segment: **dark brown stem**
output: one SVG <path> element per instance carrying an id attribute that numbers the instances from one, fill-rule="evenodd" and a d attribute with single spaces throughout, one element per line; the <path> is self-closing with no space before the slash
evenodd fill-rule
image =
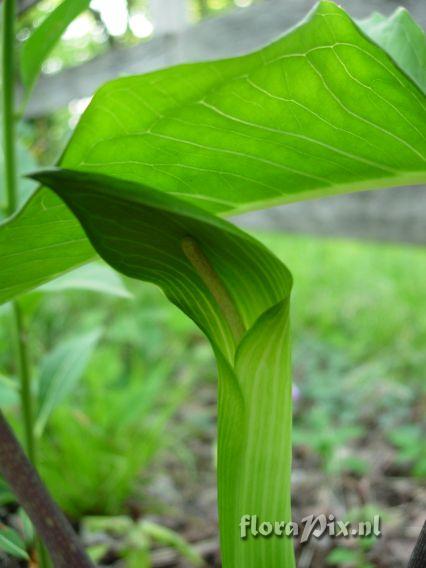
<path id="1" fill-rule="evenodd" d="M 85 553 L 71 526 L 48 492 L 38 474 L 29 461 L 2 413 L 0 413 L 0 472 L 4 477 L 34 524 L 37 532 L 43 540 L 50 554 L 55 568 L 93 568 L 93 565 Z"/>
<path id="2" fill-rule="evenodd" d="M 426 520 L 421 531 L 414 549 L 410 558 L 409 563 L 407 568 L 424 568 L 426 565 Z"/>

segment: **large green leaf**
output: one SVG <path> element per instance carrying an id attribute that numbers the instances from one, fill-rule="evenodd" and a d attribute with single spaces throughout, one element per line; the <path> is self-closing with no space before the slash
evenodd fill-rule
<path id="1" fill-rule="evenodd" d="M 302 24 L 274 43 L 255 53 L 228 60 L 179 66 L 141 76 L 117 79 L 100 89 L 85 113 L 61 161 L 61 167 L 101 173 L 150 185 L 161 191 L 175 194 L 209 211 L 228 215 L 245 210 L 338 193 L 426 181 L 425 142 L 426 106 L 424 93 L 400 66 L 413 75 L 415 57 L 425 57 L 426 43 L 411 26 L 404 27 L 404 33 L 415 34 L 416 48 L 396 64 L 386 51 L 366 36 L 342 9 L 331 2 L 321 2 Z M 45 188 L 31 200 L 24 211 L 0 229 L 0 300 L 4 301 L 92 258 L 93 253 L 73 215 Z M 35 227 L 27 228 L 30 216 Z M 12 259 L 11 269 L 4 265 Z M 52 224 L 52 217 L 61 220 Z"/>
<path id="2" fill-rule="evenodd" d="M 50 53 L 70 23 L 82 12 L 89 7 L 90 0 L 63 0 L 46 18 L 39 27 L 38 26 L 22 46 L 21 55 L 21 74 L 23 83 L 26 90 L 30 91 L 37 79 L 41 71 L 43 63 Z"/>
<path id="3" fill-rule="evenodd" d="M 86 263 L 95 257 L 95 253 L 80 226 L 73 215 L 56 195 L 49 191 L 43 190 L 36 193 L 19 213 L 1 226 L 0 233 L 0 297 L 2 302 L 6 301 L 63 273 L 70 269 Z"/>
<path id="4" fill-rule="evenodd" d="M 164 191 L 175 193 L 209 211 L 220 212 L 238 211 L 343 192 L 425 181 L 426 107 L 424 94 L 379 46 L 366 37 L 343 10 L 332 2 L 322 2 L 303 24 L 276 42 L 258 52 L 235 59 L 181 66 L 141 76 L 123 78 L 110 82 L 99 90 L 80 122 L 61 161 L 62 167 L 106 174 L 147 184 Z"/>
<path id="5" fill-rule="evenodd" d="M 152 282 L 160 286 L 171 301 L 196 322 L 210 340 L 217 359 L 219 372 L 218 437 L 218 476 L 220 527 L 223 563 L 226 567 L 293 566 L 293 547 L 291 539 L 241 539 L 239 523 L 242 515 L 255 514 L 266 520 L 290 521 L 291 399 L 288 325 L 291 276 L 283 264 L 262 245 L 229 223 L 185 201 L 142 185 L 96 174 L 59 170 L 39 173 L 37 179 L 55 190 L 78 217 L 97 252 L 115 268 L 128 276 Z"/>

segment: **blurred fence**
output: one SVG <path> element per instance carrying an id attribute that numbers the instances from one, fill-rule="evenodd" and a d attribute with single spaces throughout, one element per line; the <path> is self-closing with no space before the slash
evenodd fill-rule
<path id="1" fill-rule="evenodd" d="M 155 34 L 152 39 L 130 48 L 116 48 L 86 63 L 43 78 L 37 87 L 27 110 L 29 116 L 38 116 L 48 114 L 54 110 L 67 105 L 72 100 L 90 96 L 99 87 L 107 81 L 120 76 L 143 73 L 178 63 L 229 57 L 249 52 L 275 39 L 306 16 L 309 10 L 316 4 L 316 0 L 266 0 L 247 8 L 235 9 L 215 18 L 209 18 L 195 25 L 189 25 L 186 12 L 186 0 L 150 0 L 150 10 L 154 25 Z M 426 26 L 426 0 L 341 0 L 338 2 L 356 18 L 366 17 L 376 10 L 388 15 L 399 5 L 405 5 L 421 25 Z"/>

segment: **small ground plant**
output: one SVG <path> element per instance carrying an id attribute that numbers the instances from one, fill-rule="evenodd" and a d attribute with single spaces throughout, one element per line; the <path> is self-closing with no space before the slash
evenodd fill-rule
<path id="1" fill-rule="evenodd" d="M 257 515 L 262 521 L 291 521 L 290 492 L 291 438 L 290 307 L 292 277 L 287 267 L 267 248 L 223 218 L 242 211 L 338 193 L 426 182 L 425 36 L 406 11 L 400 10 L 388 19 L 378 16 L 357 24 L 333 2 L 323 1 L 293 30 L 262 50 L 239 58 L 175 67 L 141 76 L 122 78 L 107 84 L 96 93 L 63 154 L 57 168 L 37 172 L 31 177 L 43 186 L 0 229 L 0 299 L 7 302 L 56 276 L 100 256 L 121 274 L 157 284 L 174 304 L 195 321 L 210 341 L 218 366 L 218 499 L 222 561 L 227 568 L 290 567 L 295 563 L 291 538 L 240 538 L 240 522 L 245 515 Z M 20 62 L 27 99 L 47 52 L 71 20 L 88 3 L 64 1 L 25 44 Z M 16 210 L 16 183 L 13 90 L 13 0 L 5 0 L 4 115 L 6 171 L 10 214 Z M 25 372 L 25 351 L 21 349 L 23 386 L 28 448 L 31 457 L 33 436 L 28 378 Z M 58 566 L 65 565 L 60 552 L 52 550 Z M 15 303 L 16 322 L 22 327 L 19 303 Z M 329 441 L 325 441 L 324 459 L 329 459 Z M 10 472 L 7 479 L 20 496 Z"/>

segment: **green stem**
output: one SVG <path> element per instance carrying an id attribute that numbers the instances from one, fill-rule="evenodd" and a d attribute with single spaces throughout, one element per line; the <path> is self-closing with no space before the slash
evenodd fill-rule
<path id="1" fill-rule="evenodd" d="M 44 540 L 49 549 L 55 568 L 91 568 L 93 565 L 80 544 L 70 524 L 52 499 L 33 465 L 35 458 L 35 443 L 31 388 L 31 381 L 26 329 L 22 309 L 18 302 L 13 303 L 13 312 L 16 328 L 16 339 L 21 387 L 21 402 L 24 425 L 27 457 L 21 448 L 0 410 L 0 471 L 29 515 L 38 533 Z M 15 62 L 14 58 L 15 44 L 15 0 L 4 0 L 3 13 L 3 64 L 2 68 L 3 90 L 3 124 L 4 146 L 5 178 L 8 200 L 7 211 L 10 216 L 16 211 L 18 203 L 16 158 L 15 109 Z M 39 568 L 47 568 L 51 566 L 47 551 L 38 537 L 36 541 Z"/>
<path id="2" fill-rule="evenodd" d="M 19 368 L 21 404 L 24 426 L 26 450 L 30 460 L 34 465 L 35 461 L 35 445 L 33 411 L 31 388 L 31 382 L 28 347 L 27 340 L 27 332 L 24 321 L 24 316 L 20 305 L 16 300 L 13 304 L 13 310 L 16 329 L 16 342 Z"/>
<path id="3" fill-rule="evenodd" d="M 3 129 L 4 151 L 5 182 L 7 194 L 7 212 L 10 216 L 16 211 L 18 204 L 17 169 L 16 160 L 16 135 L 15 112 L 15 22 L 16 0 L 4 0 L 3 17 L 2 72 L 3 106 Z M 21 407 L 24 425 L 25 444 L 28 458 L 35 465 L 35 444 L 31 386 L 31 380 L 26 328 L 23 313 L 20 304 L 15 301 L 13 305 L 13 313 L 15 328 L 15 339 L 18 358 L 20 385 Z M 47 554 L 41 541 L 37 539 L 36 544 L 38 552 L 40 568 L 45 568 L 49 565 Z"/>
<path id="4" fill-rule="evenodd" d="M 36 454 L 34 430 L 34 424 L 31 385 L 30 365 L 29 361 L 28 338 L 28 334 L 22 309 L 16 300 L 13 304 L 13 312 L 15 324 L 15 335 L 19 369 L 21 404 L 27 455 L 31 463 L 35 465 L 36 459 Z M 41 540 L 37 538 L 35 544 L 37 551 L 40 568 L 48 568 L 50 564 L 47 552 Z"/>
<path id="5" fill-rule="evenodd" d="M 16 156 L 15 107 L 15 76 L 14 72 L 15 66 L 15 16 L 16 4 L 15 0 L 4 0 L 3 15 L 3 75 L 2 79 L 3 91 L 3 126 L 4 148 L 5 179 L 8 201 L 7 207 L 10 216 L 16 211 L 18 202 Z M 24 425 L 26 450 L 29 458 L 34 464 L 35 450 L 33 427 L 33 418 L 31 394 L 31 382 L 28 349 L 27 344 L 27 333 L 25 328 L 22 310 L 19 304 L 16 300 L 13 304 L 13 314 L 16 331 L 16 342 L 19 365 L 21 403 Z"/>
<path id="6" fill-rule="evenodd" d="M 17 178 L 16 163 L 15 132 L 14 101 L 15 92 L 14 83 L 15 85 L 14 77 L 15 59 L 14 55 L 15 47 L 15 0 L 4 0 L 3 15 L 3 44 L 2 49 L 3 63 L 2 67 L 3 109 L 4 164 L 5 170 L 5 178 L 8 201 L 8 211 L 9 215 L 13 214 L 17 207 Z"/>

